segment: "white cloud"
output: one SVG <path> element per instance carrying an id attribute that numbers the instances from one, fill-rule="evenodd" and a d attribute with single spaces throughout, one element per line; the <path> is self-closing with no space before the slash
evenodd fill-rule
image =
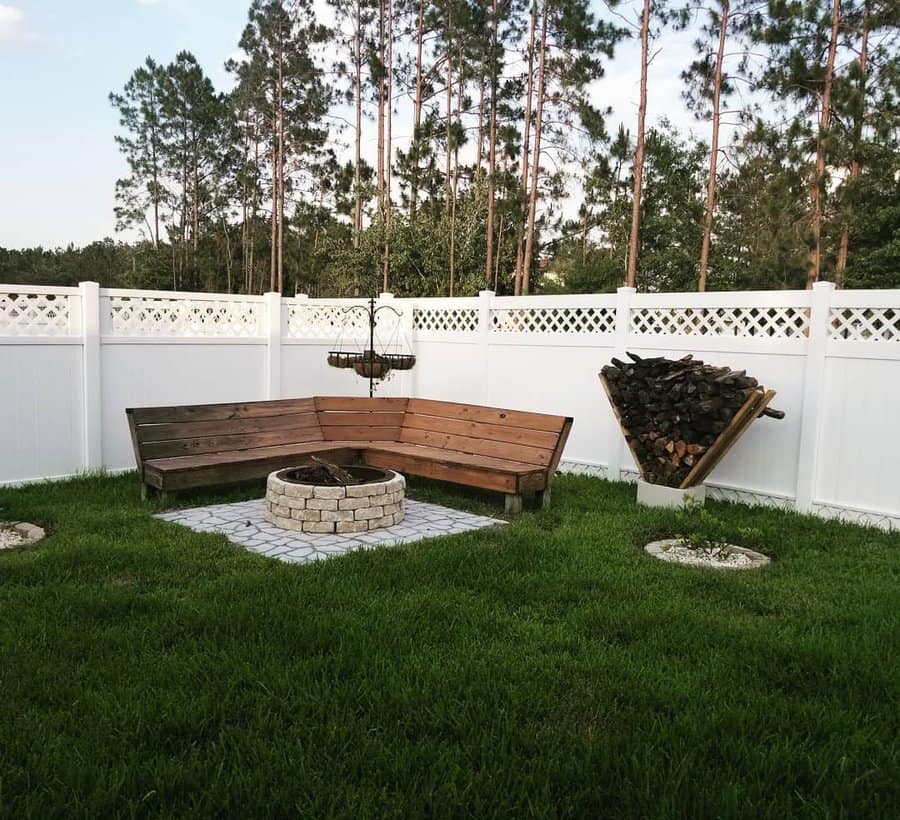
<path id="1" fill-rule="evenodd" d="M 24 13 L 17 7 L 0 3 L 0 47 L 6 44 L 12 43 L 20 39 L 23 33 L 23 27 Z"/>
<path id="2" fill-rule="evenodd" d="M 137 4 L 144 6 L 149 6 L 154 5 L 158 3 L 158 0 L 137 0 Z"/>

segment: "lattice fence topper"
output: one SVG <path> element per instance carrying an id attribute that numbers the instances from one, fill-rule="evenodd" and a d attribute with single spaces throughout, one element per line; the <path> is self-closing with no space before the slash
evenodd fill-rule
<path id="1" fill-rule="evenodd" d="M 110 297 L 109 319 L 112 334 L 124 336 L 164 336 L 253 337 L 263 335 L 262 319 L 264 304 L 256 302 L 180 299 L 148 297 Z"/>
<path id="2" fill-rule="evenodd" d="M 0 293 L 0 335 L 61 336 L 69 335 L 69 316 L 68 295 Z"/>
<path id="3" fill-rule="evenodd" d="M 530 308 L 491 309 L 491 328 L 493 332 L 506 333 L 545 333 L 569 335 L 590 334 L 607 334 L 615 332 L 615 308 L 596 307 L 574 308 Z"/>
<path id="4" fill-rule="evenodd" d="M 807 337 L 809 332 L 809 320 L 808 309 L 800 307 L 733 307 L 711 308 L 686 307 L 682 308 L 633 308 L 631 312 L 631 329 L 633 333 L 647 335 L 674 335 L 691 336 L 696 335 L 773 338 L 792 338 Z"/>
<path id="5" fill-rule="evenodd" d="M 832 308 L 830 312 L 830 338 L 852 341 L 887 341 L 900 342 L 900 308 Z"/>
<path id="6" fill-rule="evenodd" d="M 478 308 L 415 308 L 413 316 L 413 325 L 416 330 L 443 332 L 475 332 L 478 327 Z"/>
<path id="7" fill-rule="evenodd" d="M 322 305 L 314 305 L 306 303 L 288 305 L 287 335 L 292 338 L 310 338 L 327 339 L 336 338 L 342 333 L 347 338 L 362 338 L 368 334 L 368 321 L 357 311 L 346 312 L 347 305 L 336 304 Z"/>

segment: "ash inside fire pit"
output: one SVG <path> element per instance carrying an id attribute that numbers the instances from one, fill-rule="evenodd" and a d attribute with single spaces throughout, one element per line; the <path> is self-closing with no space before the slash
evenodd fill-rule
<path id="1" fill-rule="evenodd" d="M 287 483 L 300 484 L 309 484 L 319 486 L 361 485 L 388 480 L 389 475 L 386 471 L 371 467 L 359 466 L 354 466 L 343 468 L 327 463 L 318 464 L 286 469 L 277 473 L 279 479 Z M 335 467 L 339 473 L 335 473 Z"/>

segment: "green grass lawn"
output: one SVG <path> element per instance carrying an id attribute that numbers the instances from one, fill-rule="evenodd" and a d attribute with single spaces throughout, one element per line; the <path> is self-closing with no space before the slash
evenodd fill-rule
<path id="1" fill-rule="evenodd" d="M 708 503 L 732 537 L 762 548 L 775 559 L 765 570 L 729 573 L 663 564 L 640 552 L 644 542 L 678 529 L 672 513 L 638 509 L 632 486 L 565 476 L 555 485 L 553 509 L 526 513 L 507 527 L 345 556 L 309 566 L 287 565 L 243 551 L 217 535 L 201 534 L 151 518 L 134 474 L 0 490 L 0 516 L 44 524 L 49 537 L 35 548 L 0 554 L 0 815 L 12 818 L 147 816 L 262 817 L 765 817 L 896 818 L 900 804 L 900 748 L 898 744 L 900 536 L 756 508 Z M 413 482 L 413 496 L 498 513 L 500 498 Z M 261 495 L 261 485 L 169 499 L 179 506 Z"/>

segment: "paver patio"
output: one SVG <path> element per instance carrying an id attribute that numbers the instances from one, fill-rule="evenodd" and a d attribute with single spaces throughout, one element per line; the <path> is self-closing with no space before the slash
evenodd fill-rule
<path id="1" fill-rule="evenodd" d="M 290 563 L 305 563 L 343 554 L 353 550 L 415 542 L 423 539 L 455 534 L 506 524 L 503 520 L 469 513 L 435 504 L 406 499 L 405 504 L 405 518 L 400 524 L 371 532 L 341 535 L 301 533 L 282 529 L 266 521 L 263 515 L 265 499 L 254 500 L 184 509 L 157 514 L 157 518 L 179 524 L 199 532 L 220 532 L 233 542 L 253 552 Z"/>

